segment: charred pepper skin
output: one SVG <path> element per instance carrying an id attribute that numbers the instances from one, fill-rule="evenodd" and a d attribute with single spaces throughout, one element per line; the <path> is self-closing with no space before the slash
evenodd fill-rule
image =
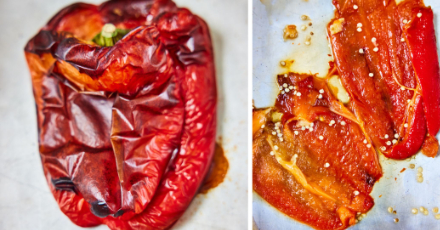
<path id="1" fill-rule="evenodd" d="M 66 7 L 53 17 L 25 47 L 25 53 L 31 74 L 37 109 L 39 145 L 44 172 L 49 186 L 62 211 L 77 225 L 87 227 L 105 224 L 112 229 L 169 229 L 183 213 L 195 195 L 209 168 L 215 148 L 217 94 L 212 46 L 208 28 L 205 22 L 186 9 L 178 8 L 171 0 L 139 1 L 109 1 L 98 6 L 80 3 Z M 90 42 L 106 23 L 112 23 L 118 28 L 132 30 L 112 47 L 101 47 Z"/>

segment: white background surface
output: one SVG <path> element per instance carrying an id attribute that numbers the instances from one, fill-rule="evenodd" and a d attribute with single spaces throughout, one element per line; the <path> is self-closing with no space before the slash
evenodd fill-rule
<path id="1" fill-rule="evenodd" d="M 57 11 L 75 1 L 65 0 L 18 0 L 14 1 L 0 0 L 0 174 L 0 230 L 64 230 L 81 229 L 73 224 L 59 209 L 44 179 L 38 151 L 36 115 L 29 72 L 24 57 L 23 49 L 26 43 Z M 223 144 L 230 166 L 225 182 L 205 195 L 198 195 L 184 215 L 177 223 L 173 229 L 247 229 L 247 164 L 247 24 L 247 0 L 176 0 L 178 5 L 187 7 L 207 21 L 211 31 L 214 47 L 219 95 L 219 108 L 218 135 L 222 136 Z M 98 0 L 85 1 L 96 4 L 103 2 Z M 94 229 L 108 229 L 105 225 Z"/>
<path id="2" fill-rule="evenodd" d="M 325 35 L 325 26 L 333 16 L 333 7 L 330 0 L 261 0 L 253 0 L 253 98 L 257 107 L 263 107 L 272 106 L 277 93 L 276 74 L 280 73 L 279 61 L 288 58 L 292 58 L 301 63 L 293 66 L 290 71 L 318 73 L 325 75 L 327 70 L 330 51 Z M 432 207 L 440 207 L 440 157 L 428 158 L 420 153 L 414 159 L 401 161 L 388 160 L 380 155 L 380 159 L 384 174 L 380 181 L 375 185 L 371 195 L 375 201 L 375 205 L 361 222 L 349 229 L 356 230 L 367 230 L 378 229 L 382 230 L 405 229 L 425 229 L 436 230 L 440 229 L 440 220 L 435 219 L 432 211 Z M 311 229 L 310 227 L 299 223 L 281 213 L 265 202 L 254 191 L 253 202 L 253 216 L 257 226 L 262 230 L 268 230 L 275 229 L 279 230 L 290 229 L 300 230 Z M 283 42 L 282 33 L 284 26 L 288 24 L 301 25 L 305 23 L 299 17 L 304 14 L 309 15 L 314 26 L 306 30 L 308 35 L 312 30 L 315 34 L 312 39 L 310 48 L 296 43 L 304 43 L 305 33 L 299 30 L 299 37 L 294 40 L 294 45 L 289 42 Z M 440 0 L 425 0 L 425 4 L 432 6 L 435 16 L 437 47 L 440 47 L 439 26 Z M 423 206 L 429 209 L 429 216 L 421 214 L 415 215 L 411 214 L 411 209 L 418 207 Z M 424 183 L 416 183 L 416 173 L 419 166 L 423 167 Z M 397 212 L 396 216 L 387 212 L 387 207 L 393 207 Z M 416 164 L 416 169 L 409 169 L 410 162 Z M 400 218 L 399 224 L 394 223 L 393 218 Z M 407 168 L 405 172 L 399 173 L 403 168 Z M 439 140 L 440 135 L 436 135 Z"/>

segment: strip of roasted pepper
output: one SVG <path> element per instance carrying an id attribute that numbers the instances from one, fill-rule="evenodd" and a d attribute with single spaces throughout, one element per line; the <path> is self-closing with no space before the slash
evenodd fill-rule
<path id="1" fill-rule="evenodd" d="M 408 127 L 404 137 L 402 137 L 403 140 L 396 145 L 389 151 L 384 151 L 383 154 L 387 157 L 395 159 L 404 159 L 412 156 L 413 154 L 418 152 L 424 142 L 426 131 L 426 122 L 424 116 L 422 96 L 418 95 L 416 98 L 414 108 L 410 108 L 408 119 Z"/>
<path id="2" fill-rule="evenodd" d="M 438 130 L 439 119 L 429 118 L 438 116 L 439 88 L 438 62 L 432 18 L 429 18 L 430 9 L 425 7 L 422 1 L 405 1 L 396 6 L 396 1 L 390 1 L 385 4 L 381 1 L 351 1 L 339 0 L 334 2 L 336 9 L 336 18 L 329 25 L 328 30 L 337 68 L 336 74 L 340 74 L 342 83 L 350 95 L 351 101 L 346 105 L 362 123 L 367 135 L 371 138 L 376 148 L 391 158 L 401 159 L 416 154 L 425 140 L 434 138 Z M 406 28 L 413 28 L 414 21 L 421 20 L 428 24 L 418 31 L 427 40 L 423 43 L 417 42 L 423 52 L 418 52 L 417 61 L 412 53 L 414 48 L 409 47 L 405 41 L 408 33 L 416 33 Z M 421 102 L 416 95 L 422 95 L 425 108 L 424 116 L 418 108 Z M 427 134 L 422 122 L 428 124 L 429 137 Z M 425 16 L 419 14 L 421 10 L 427 11 Z M 356 4 L 363 7 L 352 8 Z M 413 108 L 417 108 L 417 113 L 413 113 Z M 410 122 L 415 116 L 419 119 Z M 425 55 L 434 56 L 426 59 Z M 420 73 L 424 73 L 421 80 Z M 428 155 L 433 155 L 431 150 Z"/>
<path id="3" fill-rule="evenodd" d="M 434 16 L 431 8 L 420 7 L 412 9 L 411 18 L 408 18 L 408 24 L 404 26 L 404 32 L 411 55 L 411 60 L 420 86 L 424 101 L 424 108 L 428 131 L 431 136 L 436 136 L 440 128 L 440 82 L 439 61 L 437 51 L 434 24 Z"/>

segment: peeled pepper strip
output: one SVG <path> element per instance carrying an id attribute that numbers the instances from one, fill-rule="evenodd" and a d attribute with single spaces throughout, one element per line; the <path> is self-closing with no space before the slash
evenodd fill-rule
<path id="1" fill-rule="evenodd" d="M 380 1 L 353 1 L 338 0 L 334 2 L 336 9 L 336 18 L 345 18 L 344 22 L 338 32 L 331 34 L 331 27 L 337 19 L 329 24 L 329 33 L 338 72 L 341 76 L 341 81 L 353 100 L 348 104 L 349 108 L 363 124 L 368 136 L 372 139 L 373 145 L 390 158 L 400 159 L 416 154 L 426 139 L 426 130 L 421 123 L 427 123 L 430 138 L 434 138 L 438 131 L 440 91 L 438 68 L 438 62 L 432 16 L 432 11 L 417 0 L 405 1 L 396 6 L 395 0 L 384 3 Z M 416 102 L 421 103 L 423 98 L 425 109 L 424 116 L 419 109 L 416 114 L 418 118 L 413 122 L 409 122 L 414 114 L 409 108 L 419 107 Z M 352 9 L 351 4 L 356 4 L 363 6 L 356 9 Z M 359 33 L 357 26 L 358 22 L 362 23 L 362 28 Z M 421 94 L 422 99 L 413 99 Z M 408 36 L 408 44 L 404 41 Z M 417 48 L 411 47 L 411 42 Z"/>
<path id="2" fill-rule="evenodd" d="M 75 224 L 86 227 L 105 223 L 112 229 L 165 229 L 170 227 L 183 213 L 196 193 L 208 169 L 214 152 L 216 119 L 216 90 L 212 48 L 208 28 L 202 20 L 185 9 L 177 8 L 173 1 L 110 1 L 98 6 L 80 3 L 71 5 L 60 11 L 26 46 L 25 53 L 31 73 L 37 110 L 40 152 L 44 170 L 49 186 L 61 209 Z M 107 22 L 130 32 L 110 47 L 101 47 L 91 41 Z"/>
<path id="3" fill-rule="evenodd" d="M 418 152 L 422 146 L 424 142 L 426 131 L 426 122 L 424 118 L 423 104 L 422 97 L 418 95 L 415 101 L 415 106 L 410 110 L 408 120 L 408 126 L 406 134 L 401 142 L 397 143 L 390 151 L 382 153 L 387 157 L 395 159 L 405 159 L 412 156 L 413 154 Z"/>
<path id="4" fill-rule="evenodd" d="M 344 229 L 355 224 L 358 212 L 365 213 L 375 204 L 370 194 L 374 184 L 383 175 L 374 147 L 363 142 L 366 138 L 363 131 L 356 121 L 351 120 L 352 115 L 343 110 L 335 108 L 335 99 L 328 88 L 326 80 L 304 74 L 288 73 L 286 78 L 284 74 L 278 75 L 278 85 L 292 86 L 294 90 L 283 94 L 279 94 L 274 107 L 266 109 L 253 109 L 253 190 L 273 206 L 287 215 L 311 226 L 317 229 Z M 282 114 L 281 119 L 274 119 L 274 114 Z"/>
<path id="5" fill-rule="evenodd" d="M 411 55 L 411 60 L 417 77 L 419 82 L 424 100 L 425 107 L 425 115 L 427 122 L 428 131 L 431 136 L 436 136 L 440 128 L 440 82 L 439 61 L 437 52 L 435 32 L 433 18 L 433 13 L 431 8 L 414 8 L 412 11 L 414 17 L 410 20 L 408 25 L 404 27 L 404 30 Z"/>

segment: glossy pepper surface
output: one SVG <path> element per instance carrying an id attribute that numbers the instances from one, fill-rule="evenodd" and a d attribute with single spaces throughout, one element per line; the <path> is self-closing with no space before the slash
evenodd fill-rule
<path id="1" fill-rule="evenodd" d="M 216 88 L 212 46 L 208 28 L 204 21 L 186 9 L 177 7 L 171 0 L 109 1 L 98 6 L 80 3 L 66 7 L 53 17 L 25 47 L 25 53 L 31 74 L 37 108 L 39 148 L 44 171 L 49 186 L 62 211 L 77 225 L 86 227 L 106 224 L 112 229 L 167 229 L 181 216 L 195 195 L 208 170 L 214 153 L 216 126 Z M 110 46 L 101 46 L 91 41 L 100 33 L 104 25 L 109 23 L 128 33 Z"/>
<path id="2" fill-rule="evenodd" d="M 395 159 L 402 159 L 410 157 L 417 153 L 426 141 L 438 146 L 433 140 L 440 127 L 440 82 L 439 67 L 432 10 L 419 0 L 403 1 L 398 4 L 394 1 L 353 1 L 337 0 L 333 2 L 336 8 L 335 19 L 329 24 L 328 31 L 337 68 L 335 72 L 340 75 L 342 83 L 350 95 L 351 99 L 347 106 L 362 122 L 368 136 L 373 140 L 374 146 L 386 156 Z M 435 156 L 436 152 L 424 148 L 423 152 L 428 156 Z M 335 22 L 341 22 L 341 30 L 335 31 Z M 357 9 L 352 8 L 357 4 Z"/>
<path id="3" fill-rule="evenodd" d="M 373 207 L 375 201 L 369 194 L 372 190 L 375 183 L 382 176 L 382 172 L 377 155 L 369 140 L 365 136 L 358 121 L 332 94 L 325 80 L 314 76 L 289 72 L 286 78 L 284 74 L 278 75 L 278 85 L 292 86 L 294 92 L 279 94 L 274 107 L 266 109 L 254 109 L 253 114 L 253 188 L 259 195 L 273 206 L 289 216 L 307 224 L 317 229 L 344 229 L 355 224 L 357 216 L 365 213 Z"/>

